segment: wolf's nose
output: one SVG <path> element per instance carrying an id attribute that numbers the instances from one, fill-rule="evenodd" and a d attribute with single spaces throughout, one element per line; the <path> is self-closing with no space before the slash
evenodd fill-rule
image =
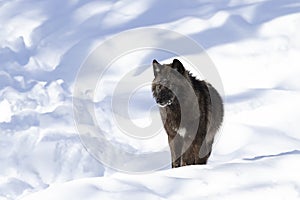
<path id="1" fill-rule="evenodd" d="M 158 63 L 158 62 L 155 58 L 152 63 L 155 64 L 153 63 Z"/>
<path id="2" fill-rule="evenodd" d="M 157 104 L 161 104 L 162 103 L 161 99 L 157 99 L 156 102 Z"/>

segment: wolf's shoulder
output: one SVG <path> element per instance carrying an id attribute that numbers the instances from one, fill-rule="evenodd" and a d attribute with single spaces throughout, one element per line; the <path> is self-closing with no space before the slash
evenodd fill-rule
<path id="1" fill-rule="evenodd" d="M 186 78 L 188 78 L 191 82 L 193 87 L 197 89 L 197 88 L 202 89 L 200 88 L 204 89 L 208 87 L 209 87 L 209 83 L 204 80 L 201 80 L 192 74 L 190 71 L 186 70 L 187 74 L 186 72 Z"/>

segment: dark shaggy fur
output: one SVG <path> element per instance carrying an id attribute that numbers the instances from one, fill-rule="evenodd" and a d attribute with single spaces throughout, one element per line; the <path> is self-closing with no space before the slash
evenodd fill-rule
<path id="1" fill-rule="evenodd" d="M 168 135 L 168 139 L 172 158 L 172 168 L 176 167 L 197 164 L 206 164 L 209 156 L 211 154 L 214 137 L 222 123 L 224 113 L 222 99 L 216 90 L 207 82 L 198 80 L 187 71 L 179 60 L 175 59 L 174 58 L 173 63 L 160 65 L 156 60 L 153 60 L 154 79 L 152 85 L 152 89 L 153 95 L 159 107 L 162 120 L 164 124 L 164 127 Z"/>

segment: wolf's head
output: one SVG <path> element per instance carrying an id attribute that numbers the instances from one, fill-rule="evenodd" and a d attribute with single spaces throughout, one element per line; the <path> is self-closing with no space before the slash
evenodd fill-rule
<path id="1" fill-rule="evenodd" d="M 157 104 L 161 107 L 165 107 L 171 105 L 174 101 L 178 93 L 180 89 L 180 82 L 184 74 L 185 70 L 182 64 L 179 60 L 175 59 L 174 58 L 173 63 L 169 64 L 162 64 L 162 65 L 155 60 L 153 60 L 153 69 L 155 78 L 154 79 L 152 83 L 152 92 Z"/>

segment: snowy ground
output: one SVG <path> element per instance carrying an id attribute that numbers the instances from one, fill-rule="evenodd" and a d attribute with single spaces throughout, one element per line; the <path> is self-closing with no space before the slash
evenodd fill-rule
<path id="1" fill-rule="evenodd" d="M 196 199 L 300 199 L 300 137 L 298 129 L 298 119 L 300 119 L 300 89 L 299 74 L 300 38 L 299 34 L 300 20 L 300 4 L 298 0 L 231 0 L 223 1 L 193 0 L 176 2 L 152 0 L 136 1 L 87 1 L 69 0 L 65 1 L 1 0 L 0 5 L 0 190 L 0 200 L 24 199 Z M 72 95 L 75 77 L 81 65 L 89 52 L 106 39 L 118 33 L 137 27 L 156 27 L 169 29 L 191 37 L 204 47 L 217 68 L 222 79 L 225 92 L 225 105 L 226 113 L 225 122 L 214 146 L 214 150 L 207 166 L 193 166 L 176 169 L 164 169 L 153 173 L 134 175 L 117 172 L 102 165 L 87 152 L 81 142 L 74 123 L 72 104 Z M 137 152 L 161 151 L 167 144 L 167 140 L 162 133 L 152 140 L 146 141 L 124 138 L 113 138 L 122 148 Z M 145 103 L 137 106 L 129 105 L 137 123 L 147 123 L 148 117 L 144 114 L 154 103 L 151 97 L 150 88 L 144 87 L 137 95 L 137 99 L 143 99 Z M 108 117 L 111 113 L 101 106 L 108 99 L 104 97 L 98 97 L 96 104 L 105 114 L 97 116 L 105 129 L 112 130 L 118 129 Z M 153 58 L 137 55 L 134 64 L 150 64 Z M 171 56 L 156 53 L 156 60 L 171 60 Z M 114 81 L 118 79 L 113 70 L 108 76 Z M 132 65 L 132 60 L 124 58 L 125 65 Z M 113 87 L 113 83 L 105 88 L 108 92 Z"/>

